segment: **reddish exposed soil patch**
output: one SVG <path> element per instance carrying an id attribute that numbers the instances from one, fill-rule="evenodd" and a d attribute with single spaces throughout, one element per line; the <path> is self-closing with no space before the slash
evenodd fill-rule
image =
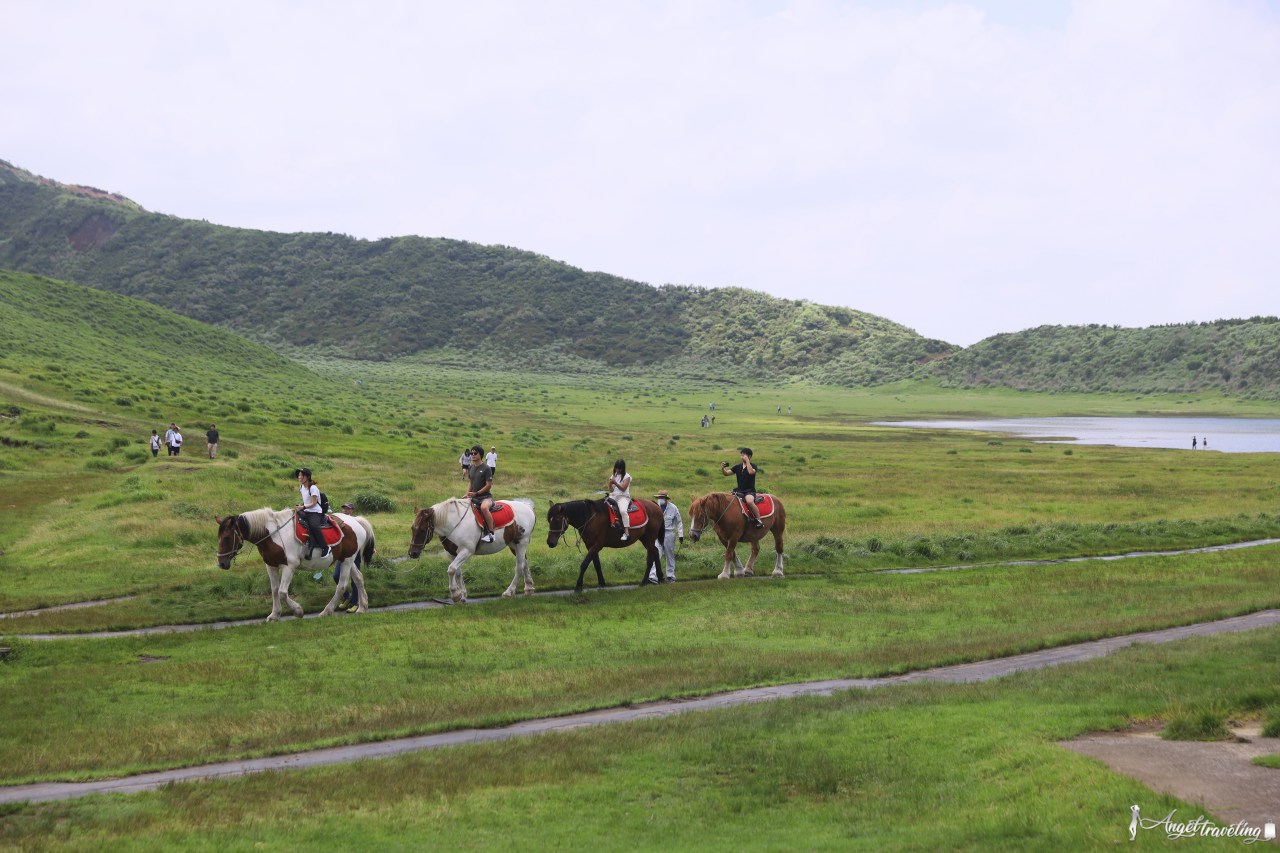
<path id="1" fill-rule="evenodd" d="M 119 224 L 102 214 L 93 214 L 86 219 L 68 238 L 73 247 L 80 252 L 85 252 L 98 248 L 119 229 Z"/>

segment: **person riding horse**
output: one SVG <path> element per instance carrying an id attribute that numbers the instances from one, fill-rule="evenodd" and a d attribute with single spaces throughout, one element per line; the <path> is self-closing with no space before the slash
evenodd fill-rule
<path id="1" fill-rule="evenodd" d="M 312 471 L 308 468 L 299 468 L 295 472 L 303 502 L 295 508 L 299 519 L 308 530 L 308 542 L 304 559 L 311 560 L 314 548 L 320 550 L 320 558 L 328 555 L 329 549 L 325 541 L 323 531 L 324 516 L 321 503 L 319 486 L 312 480 Z"/>
<path id="2" fill-rule="evenodd" d="M 736 487 L 732 493 L 744 501 L 753 524 L 756 528 L 761 528 L 765 525 L 760 519 L 758 509 L 756 505 L 756 487 L 755 478 L 760 469 L 753 464 L 752 457 L 752 449 L 743 446 L 740 450 L 741 462 L 731 468 L 727 461 L 721 463 L 721 473 L 725 476 L 735 475 L 737 479 Z"/>
<path id="3" fill-rule="evenodd" d="M 620 458 L 615 461 L 612 472 L 606 485 L 608 493 L 606 500 L 613 506 L 618 518 L 615 529 L 621 530 L 621 540 L 625 542 L 628 538 L 628 518 L 631 502 L 629 490 L 631 482 L 631 476 L 627 474 L 625 461 Z"/>
<path id="4" fill-rule="evenodd" d="M 491 509 L 493 503 L 492 490 L 492 471 L 484 461 L 484 452 L 482 446 L 474 445 L 470 451 L 472 463 L 469 471 L 470 489 L 466 495 L 482 514 L 485 523 L 480 542 L 489 543 L 494 541 L 494 524 Z"/>

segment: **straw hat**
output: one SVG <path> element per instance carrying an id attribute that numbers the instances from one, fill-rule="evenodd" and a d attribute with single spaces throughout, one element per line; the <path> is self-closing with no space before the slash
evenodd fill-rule
<path id="1" fill-rule="evenodd" d="M 654 498 L 659 499 L 665 499 L 670 500 L 669 495 L 667 490 L 660 490 L 656 495 L 655 493 Z"/>

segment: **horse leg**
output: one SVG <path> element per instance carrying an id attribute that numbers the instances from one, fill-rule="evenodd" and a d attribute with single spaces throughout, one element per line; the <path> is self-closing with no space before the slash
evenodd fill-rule
<path id="1" fill-rule="evenodd" d="M 774 537 L 776 554 L 775 567 L 771 577 L 776 578 L 780 578 L 784 577 L 783 559 L 783 530 L 776 527 L 772 532 Z"/>
<path id="2" fill-rule="evenodd" d="M 735 534 L 724 540 L 725 548 L 725 556 L 724 567 L 721 574 L 717 576 L 717 579 L 731 579 L 734 575 L 733 569 L 742 567 L 736 556 L 736 547 L 739 537 Z"/>
<path id="3" fill-rule="evenodd" d="M 473 553 L 464 546 L 459 546 L 457 555 L 449 565 L 448 570 L 451 600 L 456 604 L 466 603 L 467 593 L 461 570 L 462 566 Z"/>
<path id="4" fill-rule="evenodd" d="M 598 581 L 598 586 L 603 587 L 607 586 L 605 579 L 603 575 L 601 561 L 599 555 L 599 550 L 593 555 L 593 562 Z"/>
<path id="5" fill-rule="evenodd" d="M 350 573 L 354 560 L 350 558 L 338 560 L 339 570 L 339 579 L 335 587 L 334 593 L 327 605 L 321 612 L 320 616 L 327 616 L 332 615 L 339 601 L 343 600 L 348 586 Z"/>
<path id="6" fill-rule="evenodd" d="M 266 621 L 271 622 L 275 622 L 279 620 L 280 603 L 280 570 L 277 566 L 268 565 L 267 568 L 270 582 L 272 599 L 272 609 Z"/>
<path id="7" fill-rule="evenodd" d="M 750 577 L 754 575 L 754 568 L 760 549 L 759 540 L 751 540 L 750 545 L 751 549 L 749 558 L 745 568 L 742 570 L 741 575 L 744 577 Z"/>
<path id="8" fill-rule="evenodd" d="M 513 548 L 516 558 L 516 577 L 524 576 L 524 593 L 530 596 L 535 590 L 527 557 L 527 549 L 529 542 L 525 539 L 516 543 Z M 514 593 L 516 581 L 513 577 L 511 592 Z"/>
<path id="9" fill-rule="evenodd" d="M 287 564 L 281 574 L 280 593 L 283 600 L 295 617 L 301 618 L 304 614 L 303 607 L 289 595 L 289 588 L 294 571 L 294 566 L 291 564 Z"/>
<path id="10" fill-rule="evenodd" d="M 368 600 L 362 571 L 357 567 L 353 566 L 351 575 L 356 588 L 358 604 L 356 613 L 365 613 L 368 609 Z"/>

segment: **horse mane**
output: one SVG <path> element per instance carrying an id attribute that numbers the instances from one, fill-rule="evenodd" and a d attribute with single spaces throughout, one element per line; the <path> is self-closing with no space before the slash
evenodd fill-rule
<path id="1" fill-rule="evenodd" d="M 598 511 L 598 501 L 587 499 L 576 500 L 563 502 L 558 504 L 563 515 L 573 526 L 577 527 L 584 523 Z"/>
<path id="2" fill-rule="evenodd" d="M 277 520 L 279 513 L 269 507 L 264 507 L 241 514 L 248 528 L 248 539 L 260 539 L 268 535 L 273 531 L 270 525 Z"/>

